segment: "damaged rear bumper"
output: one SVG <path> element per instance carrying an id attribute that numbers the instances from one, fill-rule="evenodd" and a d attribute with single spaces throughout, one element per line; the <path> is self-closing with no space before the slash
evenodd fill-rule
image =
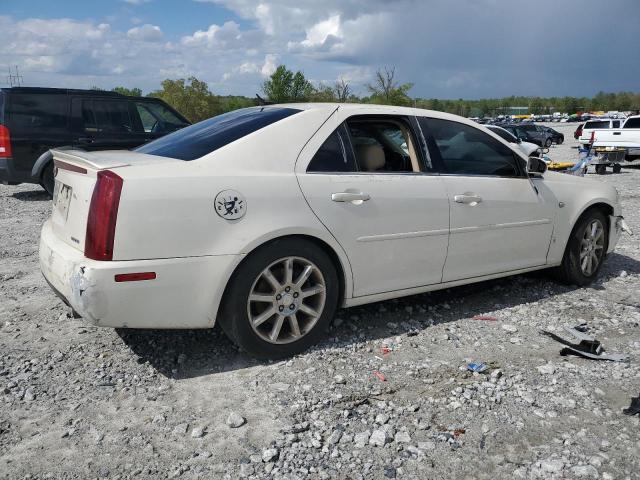
<path id="1" fill-rule="evenodd" d="M 96 261 L 85 258 L 82 252 L 64 243 L 54 235 L 48 220 L 42 228 L 39 252 L 41 270 L 45 278 L 54 291 L 76 312 L 87 321 L 98 326 L 125 328 L 207 328 L 213 326 L 224 288 L 231 274 L 241 259 L 242 255 L 229 255 L 126 261 Z M 156 272 L 156 278 L 148 281 L 116 282 L 115 275 L 136 272 Z"/>

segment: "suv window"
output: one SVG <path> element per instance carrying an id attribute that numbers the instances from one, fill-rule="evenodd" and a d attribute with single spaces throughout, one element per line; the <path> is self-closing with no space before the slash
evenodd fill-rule
<path id="1" fill-rule="evenodd" d="M 491 131 L 500 137 L 504 140 L 510 143 L 517 143 L 518 139 L 513 135 L 509 132 L 499 127 L 488 127 L 490 131 Z"/>
<path id="2" fill-rule="evenodd" d="M 10 114 L 8 119 L 10 122 L 12 130 L 19 131 L 24 131 L 36 129 L 43 129 L 65 131 L 67 128 L 67 119 L 69 107 L 67 95 L 37 94 L 16 94 L 10 96 L 9 101 Z"/>
<path id="3" fill-rule="evenodd" d="M 468 125 L 453 121 L 429 118 L 421 119 L 421 121 L 426 121 L 429 130 L 435 141 L 447 173 L 467 175 L 502 176 L 514 177 L 520 174 L 513 151 L 505 145 L 476 128 Z"/>
<path id="4" fill-rule="evenodd" d="M 82 117 L 85 132 L 96 133 L 128 133 L 134 131 L 133 123 L 131 118 L 127 101 L 111 100 L 82 100 Z"/>
<path id="5" fill-rule="evenodd" d="M 165 106 L 159 103 L 148 101 L 134 102 L 139 114 L 145 133 L 166 133 L 174 131 L 189 124 L 181 119 Z"/>
<path id="6" fill-rule="evenodd" d="M 307 172 L 353 172 L 357 171 L 354 155 L 351 147 L 346 129 L 343 123 L 325 141 L 316 153 L 307 168 Z"/>
<path id="7" fill-rule="evenodd" d="M 620 122 L 619 120 L 615 120 L 613 121 L 612 122 L 612 128 L 619 128 L 620 126 Z"/>
<path id="8" fill-rule="evenodd" d="M 276 107 L 251 107 L 230 112 L 217 116 L 182 129 L 137 148 L 134 150 L 142 153 L 190 161 L 204 156 L 243 137 L 299 112 L 299 109 Z"/>
<path id="9" fill-rule="evenodd" d="M 640 117 L 635 117 L 637 118 L 630 118 L 625 122 L 624 127 L 625 128 L 640 128 Z"/>
<path id="10" fill-rule="evenodd" d="M 608 129 L 610 125 L 609 121 L 590 121 L 585 123 L 584 129 Z"/>
<path id="11" fill-rule="evenodd" d="M 359 171 L 366 172 L 420 172 L 420 164 L 417 154 L 416 143 L 408 126 L 403 121 L 392 119 L 366 119 L 348 119 L 347 124 L 351 139 L 352 145 Z"/>

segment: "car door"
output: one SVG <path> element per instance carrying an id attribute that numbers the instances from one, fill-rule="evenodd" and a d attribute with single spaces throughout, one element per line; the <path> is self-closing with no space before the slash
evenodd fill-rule
<path id="1" fill-rule="evenodd" d="M 339 242 L 349 258 L 353 277 L 353 291 L 355 297 L 405 289 L 441 282 L 447 247 L 449 224 L 449 203 L 443 183 L 424 154 L 425 149 L 418 133 L 411 127 L 412 119 L 393 115 L 356 115 L 347 117 L 338 110 L 308 143 L 297 161 L 296 171 L 303 194 L 314 213 Z"/>
<path id="2" fill-rule="evenodd" d="M 87 150 L 126 149 L 130 149 L 140 145 L 145 142 L 145 136 L 140 122 L 136 122 L 132 111 L 134 107 L 127 99 L 114 97 L 102 97 L 80 96 L 72 99 L 72 108 L 75 137 L 75 144 Z"/>
<path id="3" fill-rule="evenodd" d="M 442 167 L 442 178 L 450 199 L 451 209 L 450 235 L 443 281 L 452 281 L 527 268 L 545 264 L 552 235 L 557 199 L 541 180 L 532 182 L 526 173 L 525 161 L 505 144 L 474 126 L 451 120 L 421 117 L 420 121 L 423 131 L 427 131 L 432 158 Z"/>

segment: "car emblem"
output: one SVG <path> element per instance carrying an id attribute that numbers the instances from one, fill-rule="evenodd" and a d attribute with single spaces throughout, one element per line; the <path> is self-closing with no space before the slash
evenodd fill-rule
<path id="1" fill-rule="evenodd" d="M 229 220 L 236 220 L 242 218 L 246 212 L 246 199 L 242 194 L 234 190 L 224 190 L 217 194 L 215 201 L 215 208 L 216 212 L 221 218 Z"/>

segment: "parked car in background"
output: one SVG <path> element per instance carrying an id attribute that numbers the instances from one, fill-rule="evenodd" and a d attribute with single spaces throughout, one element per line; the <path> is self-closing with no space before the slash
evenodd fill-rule
<path id="1" fill-rule="evenodd" d="M 338 306 L 348 307 L 552 267 L 564 281 L 585 286 L 596 278 L 607 253 L 613 250 L 624 227 L 617 191 L 609 184 L 546 170 L 546 165 L 469 120 L 445 113 L 410 108 L 349 104 L 294 104 L 247 108 L 211 118 L 130 151 L 98 152 L 53 150 L 57 171 L 52 216 L 43 225 L 39 250 L 40 266 L 48 282 L 86 321 L 98 326 L 132 328 L 211 328 L 217 320 L 226 334 L 244 350 L 259 357 L 276 358 L 297 354 L 315 343 L 326 331 Z"/>
<path id="2" fill-rule="evenodd" d="M 596 119 L 585 122 L 581 134 L 578 139 L 579 142 L 584 145 L 592 144 L 592 132 L 599 130 L 604 130 L 621 128 L 620 127 L 625 120 L 615 119 Z"/>
<path id="3" fill-rule="evenodd" d="M 87 150 L 130 149 L 191 124 L 188 120 L 160 99 L 145 97 L 130 97 L 107 91 L 19 87 L 0 89 L 0 182 L 7 184 L 39 183 L 49 194 L 53 194 L 54 182 L 54 164 L 49 149 L 62 147 Z"/>
<path id="4" fill-rule="evenodd" d="M 581 136 L 583 130 L 584 124 L 583 124 L 578 125 L 578 126 L 574 132 L 574 139 L 578 140 L 577 139 Z"/>
<path id="5" fill-rule="evenodd" d="M 612 148 L 624 148 L 626 152 L 625 156 L 626 160 L 631 161 L 635 160 L 640 157 L 640 116 L 630 116 L 624 122 L 621 128 L 601 129 L 594 130 L 593 143 L 593 147 Z"/>
<path id="6" fill-rule="evenodd" d="M 564 134 L 561 133 L 554 129 L 553 128 L 542 125 L 535 125 L 539 132 L 540 131 L 548 133 L 551 137 L 553 143 L 558 144 L 558 145 L 563 143 L 564 141 Z"/>
<path id="7" fill-rule="evenodd" d="M 512 133 L 505 129 L 499 126 L 495 125 L 487 125 L 486 127 L 491 131 L 513 146 L 514 146 L 520 150 L 528 157 L 535 154 L 539 154 L 539 146 L 533 143 L 527 142 L 515 137 Z"/>
<path id="8" fill-rule="evenodd" d="M 551 135 L 549 133 L 537 130 L 536 125 L 531 123 L 519 123 L 517 124 L 503 124 L 499 125 L 507 130 L 521 140 L 536 144 L 537 146 L 549 148 L 553 142 Z"/>

